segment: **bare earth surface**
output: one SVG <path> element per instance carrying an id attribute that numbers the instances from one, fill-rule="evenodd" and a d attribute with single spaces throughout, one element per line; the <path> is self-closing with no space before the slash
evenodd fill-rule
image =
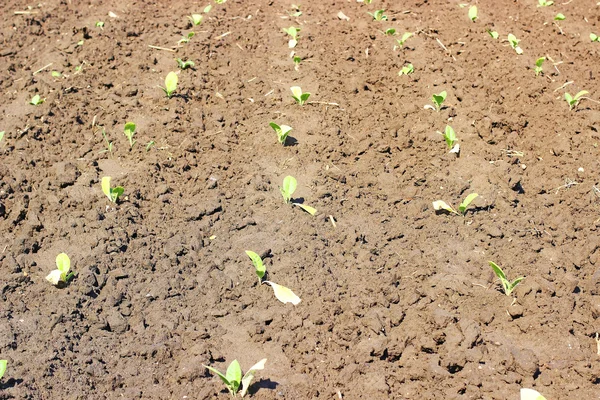
<path id="1" fill-rule="evenodd" d="M 478 1 L 479 20 L 472 22 L 457 1 L 308 1 L 300 3 L 301 16 L 293 17 L 292 1 L 230 0 L 211 9 L 200 26 L 192 27 L 185 15 L 200 13 L 208 3 L 188 1 L 44 1 L 27 12 L 27 2 L 8 0 L 1 5 L 0 38 L 0 131 L 6 132 L 0 144 L 0 359 L 8 359 L 8 369 L 0 384 L 0 399 L 228 399 L 223 384 L 202 365 L 224 369 L 236 357 L 244 370 L 262 358 L 269 359 L 249 390 L 254 399 L 517 399 L 520 387 L 533 387 L 551 400 L 600 399 L 600 359 L 596 337 L 600 331 L 600 109 L 600 44 L 588 39 L 592 32 L 600 35 L 600 7 L 595 0 L 537 7 L 537 1 Z M 303 300 L 297 305 L 279 303 L 269 286 L 259 284 L 245 249 L 264 255 L 269 279 L 292 289 Z M 45 280 L 60 252 L 67 252 L 77 275 L 66 287 L 55 287 Z M 299 180 L 295 197 L 318 209 L 316 217 L 283 202 L 278 187 L 287 174 Z M 505 296 L 487 261 L 499 263 L 510 278 L 526 277 L 511 296 Z M 432 202 L 441 199 L 455 207 L 473 191 L 479 194 L 464 216 L 434 212 Z M 100 178 L 107 175 L 126 191 L 115 205 L 101 193 Z M 455 129 L 461 148 L 460 158 L 450 153 L 440 133 L 448 123 Z M 284 27 L 301 27 L 295 54 L 303 59 L 296 72 Z M 169 71 L 179 71 L 177 95 L 169 100 L 159 88 Z M 280 145 L 268 124 L 272 121 L 294 127 L 287 146 Z M 294 104 L 289 87 L 298 85 L 312 94 L 306 106 Z M 423 107 L 443 89 L 449 94 L 440 113 Z M 128 120 L 137 123 L 136 143 L 131 151 L 122 129 Z M 563 94 L 590 91 L 575 109 L 570 111 Z M 382 31 L 394 27 L 398 33 L 415 32 L 402 46 Z M 519 39 L 524 55 L 517 55 L 505 39 L 510 32 Z M 178 70 L 174 58 L 193 59 L 194 69 Z M 375 21 L 366 13 L 385 8 L 388 21 Z M 536 58 L 548 57 L 539 76 L 533 70 Z M 397 71 L 412 62 L 415 72 L 401 77 Z M 36 93 L 46 100 L 39 106 L 27 104 Z M 195 37 L 177 47 L 178 40 L 193 29 Z M 112 155 L 106 149 L 102 128 L 113 145 Z M 553 22 L 560 11 L 567 19 Z M 500 33 L 494 40 L 485 29 Z"/>

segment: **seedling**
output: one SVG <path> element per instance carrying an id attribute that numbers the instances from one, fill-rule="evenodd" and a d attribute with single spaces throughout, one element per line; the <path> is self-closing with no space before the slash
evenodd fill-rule
<path id="1" fill-rule="evenodd" d="M 414 67 L 412 64 L 408 64 L 404 66 L 401 69 L 398 74 L 401 76 L 404 75 L 408 75 L 413 73 L 414 71 Z"/>
<path id="2" fill-rule="evenodd" d="M 101 178 L 101 182 L 102 192 L 108 197 L 111 202 L 116 203 L 119 197 L 123 195 L 125 189 L 121 186 L 111 188 L 110 182 L 112 177 L 106 176 Z"/>
<path id="3" fill-rule="evenodd" d="M 136 142 L 133 138 L 136 128 L 136 124 L 132 122 L 127 122 L 125 125 L 124 130 L 124 134 L 127 138 L 129 142 L 130 146 L 131 150 Z"/>
<path id="4" fill-rule="evenodd" d="M 146 152 L 147 152 L 155 145 L 155 141 L 151 140 L 153 141 L 149 141 L 146 145 Z"/>
<path id="5" fill-rule="evenodd" d="M 171 98 L 177 88 L 178 80 L 178 75 L 174 72 L 172 71 L 166 76 L 165 81 L 165 87 L 158 86 L 165 92 L 165 93 L 168 98 Z"/>
<path id="6" fill-rule="evenodd" d="M 103 21 L 99 21 L 97 22 L 96 22 L 95 26 L 101 28 L 102 31 L 105 24 Z"/>
<path id="7" fill-rule="evenodd" d="M 555 3 L 553 2 L 555 1 L 539 0 L 538 0 L 538 7 L 545 7 L 550 6 Z"/>
<path id="8" fill-rule="evenodd" d="M 5 135 L 5 131 L 0 131 L 0 141 L 1 143 Z"/>
<path id="9" fill-rule="evenodd" d="M 300 32 L 300 28 L 297 28 L 292 26 L 288 28 L 287 29 L 283 28 L 283 31 L 291 37 L 288 44 L 289 48 L 293 48 L 297 45 L 298 41 L 298 33 Z"/>
<path id="10" fill-rule="evenodd" d="M 63 75 L 58 71 L 51 71 L 51 76 L 55 78 L 59 78 Z"/>
<path id="11" fill-rule="evenodd" d="M 230 363 L 225 374 L 222 373 L 216 369 L 205 365 L 203 366 L 217 375 L 224 383 L 234 399 L 239 390 L 240 397 L 244 397 L 257 370 L 263 370 L 267 359 L 262 359 L 248 370 L 242 378 L 242 371 L 239 362 L 236 360 Z"/>
<path id="12" fill-rule="evenodd" d="M 465 215 L 467 209 L 470 204 L 474 199 L 478 197 L 478 193 L 470 193 L 463 201 L 459 206 L 458 211 L 457 211 L 452 207 L 445 202 L 441 200 L 434 201 L 433 204 L 434 210 L 437 211 L 443 210 L 459 215 Z"/>
<path id="13" fill-rule="evenodd" d="M 447 92 L 446 91 L 442 91 L 441 93 L 432 95 L 432 100 L 434 104 L 437 111 L 439 112 L 441 109 L 442 105 L 445 100 L 447 96 Z"/>
<path id="14" fill-rule="evenodd" d="M 512 34 L 508 34 L 508 41 L 510 45 L 516 52 L 519 55 L 523 54 L 523 51 L 518 44 L 519 44 L 520 40 L 519 40 Z"/>
<path id="15" fill-rule="evenodd" d="M 293 56 L 293 61 L 295 65 L 294 69 L 297 71 L 299 70 L 299 66 L 302 60 L 302 58 L 298 56 Z"/>
<path id="16" fill-rule="evenodd" d="M 113 142 L 109 140 L 106 133 L 104 128 L 102 128 L 102 134 L 105 142 L 106 148 L 106 149 L 99 152 L 99 154 L 101 154 L 107 152 L 109 153 L 112 158 L 113 152 Z"/>
<path id="17" fill-rule="evenodd" d="M 521 390 L 520 388 L 520 400 L 546 400 L 546 398 L 540 394 L 540 393 L 535 390 L 526 388 L 522 388 Z"/>
<path id="18" fill-rule="evenodd" d="M 209 12 L 210 12 L 211 8 L 212 10 L 212 4 L 211 6 L 210 4 L 206 6 L 203 11 L 205 14 Z"/>
<path id="19" fill-rule="evenodd" d="M 2 379 L 3 375 L 4 375 L 7 368 L 7 365 L 8 361 L 6 360 L 0 360 L 0 379 Z"/>
<path id="20" fill-rule="evenodd" d="M 297 86 L 294 86 L 290 88 L 292 93 L 292 96 L 297 103 L 302 106 L 306 103 L 311 94 L 307 92 L 303 93 L 301 87 Z"/>
<path id="21" fill-rule="evenodd" d="M 269 126 L 270 125 L 276 133 L 278 137 L 278 141 L 284 146 L 288 136 L 288 135 L 292 128 L 286 125 L 282 125 L 280 126 L 278 125 L 274 122 L 270 122 Z"/>
<path id="22" fill-rule="evenodd" d="M 535 72 L 536 76 L 543 72 L 542 64 L 546 59 L 545 57 L 541 57 L 537 59 L 535 63 Z"/>
<path id="23" fill-rule="evenodd" d="M 563 13 L 559 13 L 554 17 L 554 21 L 555 20 L 561 21 L 566 19 L 566 18 Z"/>
<path id="24" fill-rule="evenodd" d="M 293 4 L 291 5 L 292 11 L 287 11 L 288 15 L 291 17 L 299 17 L 302 15 L 302 11 L 300 11 L 300 7 L 297 5 Z"/>
<path id="25" fill-rule="evenodd" d="M 498 265 L 491 261 L 488 261 L 496 276 L 500 279 L 504 292 L 507 296 L 511 295 L 515 288 L 525 277 L 520 277 L 515 279 L 514 281 L 510 282 L 503 271 Z"/>
<path id="26" fill-rule="evenodd" d="M 583 90 L 579 92 L 574 96 L 568 93 L 565 93 L 565 99 L 569 105 L 571 111 L 575 106 L 576 108 L 584 95 L 588 94 L 588 91 Z"/>
<path id="27" fill-rule="evenodd" d="M 34 95 L 30 101 L 30 104 L 37 106 L 37 105 L 41 104 L 45 101 L 45 97 L 43 100 L 39 95 L 40 94 L 36 94 L 35 97 Z"/>
<path id="28" fill-rule="evenodd" d="M 379 9 L 381 10 L 376 10 L 376 11 L 372 13 L 368 12 L 367 13 L 372 16 L 373 20 L 380 21 L 388 20 L 386 15 L 384 15 L 385 10 L 383 9 Z"/>
<path id="29" fill-rule="evenodd" d="M 195 63 L 193 61 L 189 60 L 184 61 L 180 58 L 175 59 L 175 60 L 177 63 L 179 68 L 183 70 L 184 70 L 191 67 L 192 69 L 195 65 Z"/>
<path id="30" fill-rule="evenodd" d="M 451 126 L 447 125 L 444 133 L 438 132 L 438 133 L 442 134 L 443 137 L 450 151 L 450 153 L 459 153 L 460 149 L 459 144 L 456 142 L 458 141 L 454 130 Z"/>
<path id="31" fill-rule="evenodd" d="M 178 45 L 180 45 L 182 43 L 188 43 L 195 34 L 195 32 L 189 32 L 186 36 L 182 36 L 182 38 L 178 41 Z"/>
<path id="32" fill-rule="evenodd" d="M 271 286 L 274 292 L 275 297 L 284 304 L 288 303 L 292 303 L 294 305 L 300 304 L 301 300 L 292 290 L 284 286 L 276 284 L 276 283 L 268 281 L 262 282 Z"/>
<path id="33" fill-rule="evenodd" d="M 215 0 L 215 3 L 218 4 L 223 4 L 228 0 Z"/>
<path id="34" fill-rule="evenodd" d="M 262 283 L 262 280 L 266 273 L 266 268 L 263 263 L 261 257 L 256 253 L 252 251 L 246 250 L 245 252 L 251 260 L 255 268 L 256 274 L 257 275 L 259 280 L 259 284 Z"/>
<path id="35" fill-rule="evenodd" d="M 69 280 L 73 278 L 75 274 L 72 272 L 70 272 L 70 260 L 67 254 L 61 252 L 56 258 L 57 269 L 52 271 L 46 278 L 49 282 L 56 286 L 61 282 L 66 284 Z"/>
<path id="36" fill-rule="evenodd" d="M 392 36 L 396 35 L 396 29 L 394 28 L 389 28 L 384 31 L 384 33 L 387 35 Z"/>
<path id="37" fill-rule="evenodd" d="M 283 181 L 283 183 L 280 189 L 281 193 L 286 204 L 292 204 L 298 206 L 310 214 L 314 216 L 317 210 L 312 207 L 299 203 L 292 202 L 292 196 L 295 191 L 297 187 L 297 182 L 295 178 L 291 176 L 286 176 Z"/>
<path id="38" fill-rule="evenodd" d="M 399 46 L 403 47 L 405 42 L 412 36 L 415 35 L 411 32 L 406 32 L 402 35 L 401 39 L 397 39 L 397 42 Z"/>
<path id="39" fill-rule="evenodd" d="M 590 33 L 590 38 L 592 42 L 600 42 L 600 36 L 597 35 L 593 33 Z"/>
<path id="40" fill-rule="evenodd" d="M 499 37 L 499 36 L 498 32 L 489 30 L 487 30 L 488 34 L 494 39 L 498 39 Z"/>
<path id="41" fill-rule="evenodd" d="M 478 11 L 477 6 L 472 6 L 469 8 L 468 15 L 469 17 L 474 23 L 478 17 Z"/>
<path id="42" fill-rule="evenodd" d="M 197 26 L 201 24 L 203 19 L 203 16 L 200 14 L 192 14 L 191 16 L 187 16 L 187 17 L 191 22 L 193 26 Z"/>

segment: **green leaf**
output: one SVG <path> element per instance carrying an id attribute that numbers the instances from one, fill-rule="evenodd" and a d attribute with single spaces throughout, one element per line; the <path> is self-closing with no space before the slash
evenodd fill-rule
<path id="1" fill-rule="evenodd" d="M 451 126 L 447 125 L 445 129 L 445 132 L 443 136 L 449 149 L 451 149 L 454 145 L 457 140 L 457 138 L 454 130 Z"/>
<path id="2" fill-rule="evenodd" d="M 567 102 L 568 102 L 570 106 L 571 105 L 574 103 L 573 98 L 569 93 L 565 93 L 565 98 Z"/>
<path id="3" fill-rule="evenodd" d="M 497 277 L 501 280 L 507 281 L 506 275 L 505 274 L 501 268 L 498 265 L 491 261 L 488 261 L 488 262 L 490 266 L 493 270 Z"/>
<path id="4" fill-rule="evenodd" d="M 583 90 L 579 92 L 574 96 L 573 100 L 578 100 L 583 96 L 589 93 L 588 91 L 584 90 Z"/>
<path id="5" fill-rule="evenodd" d="M 243 399 L 249 388 L 250 384 L 258 370 L 263 370 L 267 360 L 266 358 L 261 360 L 250 368 L 243 377 L 241 382 L 242 388 L 240 395 Z"/>
<path id="6" fill-rule="evenodd" d="M 130 136 L 134 134 L 136 129 L 136 124 L 132 122 L 127 122 L 124 127 L 124 131 L 127 136 Z"/>
<path id="7" fill-rule="evenodd" d="M 476 193 L 472 193 L 468 195 L 459 206 L 459 209 L 460 213 L 464 214 L 467 208 L 474 199 L 478 197 L 478 194 Z"/>
<path id="8" fill-rule="evenodd" d="M 231 383 L 227 378 L 226 376 L 216 369 L 205 365 L 202 365 L 210 371 L 216 374 L 225 384 L 230 392 L 234 395 L 236 394 L 232 392 L 232 387 Z"/>
<path id="9" fill-rule="evenodd" d="M 543 63 L 546 59 L 545 57 L 541 57 L 537 59 L 535 63 L 536 66 L 541 68 Z"/>
<path id="10" fill-rule="evenodd" d="M 600 41 L 600 37 L 597 35 L 593 33 L 592 34 L 591 32 L 589 36 L 592 42 L 598 42 Z"/>
<path id="11" fill-rule="evenodd" d="M 203 17 L 201 14 L 193 14 L 190 16 L 188 16 L 188 18 L 192 23 L 195 26 L 200 25 L 202 21 Z"/>
<path id="12" fill-rule="evenodd" d="M 290 203 L 291 197 L 295 191 L 297 187 L 297 182 L 295 178 L 291 176 L 286 176 L 283 181 L 283 185 L 280 189 L 286 203 Z"/>
<path id="13" fill-rule="evenodd" d="M 38 94 L 37 94 L 33 96 L 30 102 L 30 104 L 34 105 L 38 105 L 44 102 L 44 99 L 41 99 L 40 95 Z"/>
<path id="14" fill-rule="evenodd" d="M 101 179 L 101 185 L 102 191 L 112 202 L 111 189 L 110 184 L 111 178 L 110 176 L 106 176 Z"/>
<path id="15" fill-rule="evenodd" d="M 70 259 L 67 254 L 63 253 L 59 253 L 61 254 L 57 255 L 56 260 L 57 269 L 66 277 L 70 269 Z"/>
<path id="16" fill-rule="evenodd" d="M 565 16 L 561 13 L 558 13 L 554 18 L 554 20 L 565 20 Z"/>
<path id="17" fill-rule="evenodd" d="M 498 32 L 489 30 L 487 30 L 488 34 L 494 39 L 498 39 L 499 35 Z"/>
<path id="18" fill-rule="evenodd" d="M 400 46 L 403 46 L 406 40 L 412 36 L 413 36 L 413 33 L 411 32 L 406 32 L 402 35 L 401 39 L 397 40 L 397 41 Z"/>
<path id="19" fill-rule="evenodd" d="M 62 76 L 62 74 L 60 72 L 56 71 L 52 71 L 51 74 L 52 77 L 58 78 Z"/>
<path id="20" fill-rule="evenodd" d="M 226 377 L 230 384 L 232 388 L 233 394 L 237 393 L 238 390 L 241 383 L 242 375 L 242 371 L 239 363 L 237 360 L 233 360 L 227 369 L 226 373 Z"/>
<path id="21" fill-rule="evenodd" d="M 170 98 L 177 88 L 178 80 L 178 75 L 174 72 L 172 71 L 166 76 L 165 81 L 165 93 L 166 91 L 168 97 Z"/>
<path id="22" fill-rule="evenodd" d="M 302 94 L 300 98 L 301 101 L 300 102 L 301 105 L 305 104 L 309 97 L 310 97 L 311 93 L 307 92 L 306 92 Z"/>
<path id="23" fill-rule="evenodd" d="M 208 4 L 210 5 L 208 5 L 204 8 L 203 12 L 206 13 L 210 12 L 211 8 L 212 10 L 212 5 Z"/>
<path id="24" fill-rule="evenodd" d="M 95 26 L 98 27 L 100 27 L 102 29 L 104 27 L 105 23 L 103 21 L 99 21 L 97 22 L 96 22 Z"/>
<path id="25" fill-rule="evenodd" d="M 124 192 L 124 188 L 120 186 L 118 186 L 116 187 L 111 189 L 111 201 L 115 203 L 117 202 L 118 198 L 122 196 Z"/>
<path id="26" fill-rule="evenodd" d="M 446 91 L 442 91 L 441 93 L 432 95 L 432 99 L 435 104 L 438 111 L 441 109 L 441 106 L 445 100 L 447 96 L 447 92 Z"/>
<path id="27" fill-rule="evenodd" d="M 263 263 L 261 257 L 256 253 L 252 251 L 246 250 L 245 252 L 251 260 L 255 268 L 257 276 L 259 277 L 259 280 L 262 280 L 266 272 L 266 268 Z"/>
<path id="28" fill-rule="evenodd" d="M 0 380 L 3 377 L 7 368 L 7 365 L 8 361 L 6 360 L 0 360 Z"/>
<path id="29" fill-rule="evenodd" d="M 414 66 L 411 64 L 407 64 L 400 70 L 398 74 L 401 76 L 410 74 L 414 72 Z"/>
<path id="30" fill-rule="evenodd" d="M 0 131 L 0 142 L 2 141 L 5 135 L 5 131 Z"/>
<path id="31" fill-rule="evenodd" d="M 468 14 L 469 18 L 474 22 L 478 17 L 478 11 L 477 6 L 471 6 L 469 9 Z"/>
<path id="32" fill-rule="evenodd" d="M 312 215 L 313 216 L 315 215 L 317 211 L 315 208 L 299 203 L 292 203 L 297 206 L 298 206 L 308 213 Z"/>

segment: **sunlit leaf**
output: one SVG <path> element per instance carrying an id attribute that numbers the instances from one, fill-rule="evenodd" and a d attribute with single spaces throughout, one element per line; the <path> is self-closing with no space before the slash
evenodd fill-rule
<path id="1" fill-rule="evenodd" d="M 255 375 L 258 370 L 263 370 L 267 360 L 266 358 L 261 360 L 250 368 L 246 373 L 242 379 L 241 384 L 242 389 L 239 396 L 244 397 L 248 390 L 251 382 Z"/>
<path id="2" fill-rule="evenodd" d="M 276 298 L 283 303 L 292 303 L 294 306 L 300 303 L 301 299 L 288 288 L 269 281 L 265 281 L 264 283 L 270 284 L 273 289 Z"/>

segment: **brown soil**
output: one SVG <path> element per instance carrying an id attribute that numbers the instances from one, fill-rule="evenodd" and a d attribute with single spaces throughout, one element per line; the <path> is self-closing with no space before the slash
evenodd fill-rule
<path id="1" fill-rule="evenodd" d="M 600 366 L 596 337 L 600 329 L 600 165 L 599 44 L 589 41 L 589 32 L 600 34 L 600 8 L 595 1 L 574 1 L 538 9 L 536 1 L 478 1 L 480 18 L 473 24 L 458 2 L 415 0 L 399 2 L 313 1 L 301 3 L 302 17 L 289 17 L 292 2 L 239 0 L 214 5 L 190 42 L 170 52 L 147 46 L 173 47 L 191 28 L 185 16 L 202 10 L 207 2 L 45 1 L 26 14 L 12 14 L 26 9 L 23 2 L 7 0 L 2 7 L 0 65 L 2 96 L 0 130 L 7 132 L 0 145 L 0 296 L 0 359 L 8 359 L 8 369 L 0 384 L 1 399 L 225 399 L 224 386 L 202 364 L 223 369 L 236 357 L 244 369 L 266 357 L 266 370 L 259 372 L 249 393 L 255 399 L 516 399 L 520 387 L 534 387 L 551 400 L 600 398 Z M 264 255 L 270 280 L 292 288 L 303 300 L 296 306 L 278 303 L 268 285 L 259 285 L 245 249 Z M 53 287 L 45 279 L 60 251 L 69 254 L 77 276 L 64 288 Z M 297 198 L 318 209 L 316 218 L 283 202 L 278 187 L 287 174 L 298 178 Z M 178 71 L 174 58 L 193 59 L 196 68 L 181 71 L 177 95 L 168 100 L 158 86 L 169 71 Z M 431 201 L 442 199 L 455 206 L 471 191 L 480 194 L 464 216 L 434 212 Z M 504 295 L 487 262 L 496 261 L 511 278 L 526 276 L 511 297 Z M 125 197 L 114 206 L 101 192 L 99 179 L 106 175 L 125 188 Z M 301 26 L 296 54 L 304 59 L 296 72 L 282 27 Z M 448 123 L 455 129 L 461 146 L 460 158 L 450 154 L 440 134 Z M 400 50 L 382 31 L 389 27 L 417 33 Z M 294 127 L 287 147 L 278 144 L 269 121 Z M 312 93 L 310 105 L 295 105 L 288 89 L 295 84 Z M 138 124 L 137 144 L 131 149 L 122 132 L 126 121 Z M 449 94 L 440 113 L 423 107 L 442 89 Z M 590 94 L 571 112 L 563 94 L 589 90 Z M 373 21 L 366 11 L 386 8 L 387 22 Z M 519 57 L 505 39 L 512 32 L 525 52 Z M 533 73 L 536 58 L 548 55 L 542 75 Z M 112 156 L 106 151 L 101 126 L 115 145 Z M 414 74 L 398 76 L 401 66 L 412 62 Z M 27 103 L 36 93 L 47 100 L 37 107 Z M 567 16 L 565 21 L 552 21 L 558 11 Z M 485 30 L 499 31 L 496 41 Z M 341 10 L 350 21 L 336 17 Z"/>

